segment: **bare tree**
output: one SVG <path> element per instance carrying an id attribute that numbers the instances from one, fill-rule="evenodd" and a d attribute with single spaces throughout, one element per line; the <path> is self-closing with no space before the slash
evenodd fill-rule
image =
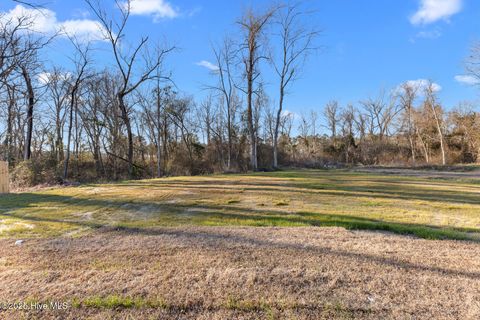
<path id="1" fill-rule="evenodd" d="M 365 138 L 366 134 L 366 124 L 367 120 L 366 119 L 366 115 L 357 109 L 356 108 L 353 120 L 360 141 L 363 142 Z"/>
<path id="2" fill-rule="evenodd" d="M 472 76 L 476 80 L 476 84 L 480 86 L 480 42 L 477 42 L 472 45 L 470 53 L 468 57 L 465 62 L 465 69 L 468 75 Z"/>
<path id="3" fill-rule="evenodd" d="M 70 86 L 67 72 L 60 68 L 54 67 L 52 71 L 43 75 L 44 79 L 41 80 L 47 82 L 46 86 L 48 94 L 48 98 L 50 101 L 50 110 L 51 110 L 55 129 L 54 136 L 55 134 L 52 150 L 58 165 L 64 158 L 63 130 L 66 118 L 66 107 L 69 97 L 69 88 Z"/>
<path id="4" fill-rule="evenodd" d="M 212 96 L 208 95 L 200 104 L 200 107 L 198 116 L 200 121 L 203 125 L 204 131 L 206 135 L 205 137 L 205 141 L 208 147 L 208 145 L 210 145 L 212 138 L 212 125 L 214 121 L 215 116 L 213 108 Z"/>
<path id="5" fill-rule="evenodd" d="M 253 104 L 253 96 L 255 92 L 255 82 L 260 75 L 259 66 L 261 60 L 269 58 L 262 52 L 262 39 L 266 27 L 275 13 L 277 8 L 273 8 L 261 13 L 257 13 L 250 9 L 246 11 L 241 19 L 238 23 L 244 33 L 244 39 L 241 45 L 242 57 L 247 85 L 244 91 L 247 96 L 247 124 L 250 140 L 250 163 L 251 167 L 254 171 L 258 169 L 258 164 L 256 142 L 256 133 L 254 125 Z"/>
<path id="6" fill-rule="evenodd" d="M 415 125 L 414 120 L 414 103 L 417 97 L 417 88 L 407 83 L 406 83 L 401 86 L 401 91 L 399 95 L 400 103 L 403 110 L 403 121 L 406 128 L 406 132 L 407 138 L 409 142 L 411 152 L 411 156 L 413 165 L 415 165 L 416 161 Z"/>
<path id="7" fill-rule="evenodd" d="M 342 127 L 342 133 L 344 142 L 345 162 L 348 163 L 352 162 L 352 154 L 351 156 L 352 151 L 351 149 L 355 146 L 354 131 L 355 108 L 351 105 L 348 105 L 342 113 L 340 117 L 341 117 Z"/>
<path id="8" fill-rule="evenodd" d="M 14 118 L 15 108 L 17 101 L 17 86 L 14 82 L 13 84 L 7 84 L 6 87 L 7 96 L 6 99 L 7 106 L 6 117 L 6 123 L 7 121 L 6 130 L 4 143 L 4 160 L 11 162 L 13 159 L 13 152 L 12 148 L 14 136 L 13 130 L 14 124 Z"/>
<path id="9" fill-rule="evenodd" d="M 35 53 L 45 45 L 39 38 L 35 39 L 32 35 L 31 29 L 33 22 L 32 17 L 26 15 L 13 19 L 0 19 L 0 79 L 5 80 L 12 71 L 22 62 L 29 59 Z"/>
<path id="10" fill-rule="evenodd" d="M 392 123 L 397 115 L 401 110 L 396 104 L 396 97 L 394 96 L 386 97 L 383 91 L 376 99 L 370 98 L 366 100 L 361 102 L 364 108 L 367 113 L 368 118 L 370 135 L 378 135 L 379 140 L 382 141 L 389 133 Z"/>
<path id="11" fill-rule="evenodd" d="M 27 112 L 26 116 L 27 128 L 23 153 L 23 160 L 29 160 L 31 156 L 34 116 L 34 106 L 36 101 L 35 92 L 32 76 L 38 67 L 38 52 L 52 41 L 55 35 L 47 38 L 40 34 L 33 31 L 32 28 L 34 21 L 34 17 L 26 15 L 13 19 L 0 19 L 0 86 L 8 82 L 7 78 L 14 70 L 18 71 L 26 87 L 27 97 Z"/>
<path id="12" fill-rule="evenodd" d="M 74 60 L 75 66 L 75 72 L 73 78 L 71 79 L 71 83 L 69 92 L 70 96 L 69 117 L 66 151 L 66 155 L 64 164 L 63 179 L 67 181 L 68 175 L 69 164 L 70 158 L 70 146 L 72 135 L 72 131 L 74 116 L 74 112 L 77 116 L 76 107 L 77 107 L 78 93 L 85 78 L 87 74 L 87 67 L 89 63 L 89 59 L 88 55 L 89 51 L 89 45 L 83 47 L 74 40 L 72 42 L 76 50 L 77 56 Z M 78 139 L 75 140 L 78 142 Z"/>
<path id="13" fill-rule="evenodd" d="M 127 131 L 128 148 L 127 157 L 129 174 L 130 178 L 134 178 L 134 151 L 133 134 L 130 116 L 130 111 L 126 100 L 129 95 L 145 82 L 157 78 L 159 73 L 154 72 L 159 69 L 167 55 L 175 49 L 175 47 L 161 48 L 157 47 L 152 55 L 148 48 L 149 37 L 142 37 L 138 44 L 129 51 L 127 44 L 123 42 L 125 38 L 125 33 L 131 11 L 131 0 L 124 2 L 115 0 L 116 6 L 121 15 L 117 22 L 113 20 L 102 7 L 99 0 L 85 0 L 87 4 L 101 23 L 106 38 L 109 42 L 112 50 L 116 66 L 121 76 L 122 83 L 117 92 L 118 106 L 121 112 L 121 116 Z M 139 70 L 138 65 L 143 65 L 143 70 Z M 141 64 L 138 60 L 143 60 Z"/>
<path id="14" fill-rule="evenodd" d="M 213 49 L 218 70 L 213 71 L 218 77 L 218 85 L 209 88 L 219 92 L 225 104 L 227 127 L 227 141 L 228 145 L 227 158 L 227 169 L 230 171 L 233 153 L 233 130 L 235 113 L 237 108 L 238 101 L 237 96 L 236 89 L 233 77 L 233 73 L 235 54 L 234 44 L 232 40 L 228 38 L 225 38 L 221 47 L 217 49 Z"/>
<path id="15" fill-rule="evenodd" d="M 167 141 L 164 138 L 165 123 L 167 115 L 167 109 L 171 99 L 169 96 L 170 88 L 168 86 L 164 88 L 161 87 L 160 79 L 158 78 L 153 89 L 152 96 L 149 97 L 145 97 L 144 93 L 138 93 L 138 98 L 140 105 L 142 105 L 146 123 L 149 129 L 152 141 L 155 147 L 155 152 L 157 160 L 156 163 L 156 177 L 158 178 L 162 176 L 162 145 L 166 145 Z"/>
<path id="16" fill-rule="evenodd" d="M 270 104 L 270 99 L 267 94 L 264 85 L 260 83 L 255 96 L 254 102 L 253 115 L 253 124 L 255 135 L 255 139 L 254 143 L 255 145 L 255 149 L 258 149 L 259 142 L 260 138 L 261 124 L 261 118 L 264 111 L 268 109 Z"/>
<path id="17" fill-rule="evenodd" d="M 325 107 L 324 112 L 324 116 L 327 122 L 327 127 L 330 131 L 331 133 L 331 137 L 333 145 L 335 146 L 335 141 L 337 134 L 337 125 L 340 119 L 340 110 L 339 105 L 337 101 L 330 101 Z"/>
<path id="18" fill-rule="evenodd" d="M 193 131 L 192 118 L 190 115 L 194 106 L 192 98 L 186 97 L 188 98 L 177 98 L 169 104 L 167 109 L 167 113 L 172 122 L 179 131 L 180 133 L 180 137 L 187 151 L 188 159 L 188 165 L 190 170 L 190 174 L 194 174 L 194 165 L 195 167 L 194 158 L 194 150 L 195 136 Z"/>
<path id="19" fill-rule="evenodd" d="M 32 152 L 31 149 L 33 130 L 33 122 L 35 98 L 35 92 L 33 86 L 32 79 L 30 75 L 30 71 L 26 65 L 21 65 L 21 73 L 24 80 L 27 91 L 27 119 L 26 117 L 27 125 L 27 130 L 25 138 L 24 153 L 23 160 L 30 160 Z"/>
<path id="20" fill-rule="evenodd" d="M 430 81 L 425 90 L 425 104 L 427 108 L 431 111 L 434 119 L 440 145 L 442 160 L 442 165 L 446 165 L 446 155 L 444 133 L 443 124 L 443 120 L 441 112 L 441 108 L 438 104 L 434 84 Z"/>
<path id="21" fill-rule="evenodd" d="M 277 25 L 279 29 L 280 47 L 280 59 L 277 60 L 273 59 L 274 68 L 279 78 L 279 101 L 275 124 L 273 148 L 273 167 L 278 168 L 278 140 L 280 123 L 282 114 L 284 107 L 284 102 L 288 87 L 292 85 L 298 78 L 308 55 L 315 50 L 314 41 L 319 34 L 318 30 L 311 30 L 304 26 L 303 22 L 311 18 L 309 13 L 301 10 L 299 3 L 285 6 L 278 11 Z"/>
<path id="22" fill-rule="evenodd" d="M 426 106 L 424 102 L 422 109 L 414 112 L 415 132 L 419 142 L 424 155 L 424 159 L 427 164 L 430 163 L 430 143 L 432 139 L 431 134 L 431 113 L 427 106 Z"/>
<path id="23" fill-rule="evenodd" d="M 85 87 L 86 94 L 85 101 L 82 106 L 78 111 L 84 128 L 88 138 L 88 143 L 92 153 L 95 164 L 96 175 L 97 177 L 106 176 L 105 168 L 102 157 L 101 146 L 101 138 L 107 122 L 102 121 L 102 105 L 106 98 L 102 91 L 102 75 L 96 74 L 92 74 L 92 76 L 85 79 L 83 86 Z"/>
<path id="24" fill-rule="evenodd" d="M 299 140 L 304 143 L 303 144 L 304 150 L 303 148 L 303 156 L 305 157 L 309 155 L 310 151 L 310 141 L 309 137 L 311 130 L 311 126 L 312 124 L 310 120 L 309 122 L 309 116 L 302 113 L 300 116 L 298 129 L 300 135 Z M 298 153 L 302 153 L 300 149 Z"/>

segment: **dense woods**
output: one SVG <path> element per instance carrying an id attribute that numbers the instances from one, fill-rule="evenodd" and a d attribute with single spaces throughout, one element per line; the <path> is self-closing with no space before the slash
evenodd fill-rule
<path id="1" fill-rule="evenodd" d="M 126 6 L 118 5 L 116 14 L 110 15 L 100 1 L 87 0 L 86 5 L 100 23 L 106 41 L 102 43 L 107 49 L 112 62 L 109 67 L 98 67 L 93 48 L 96 44 L 69 36 L 74 52 L 69 58 L 70 66 L 45 64 L 44 50 L 64 34 L 44 35 L 30 29 L 34 17 L 26 15 L 19 19 L 0 18 L 0 158 L 9 162 L 14 183 L 25 186 L 41 183 L 56 183 L 203 174 L 218 172 L 243 172 L 249 170 L 268 170 L 280 167 L 324 167 L 354 165 L 439 165 L 480 162 L 480 115 L 474 103 L 463 102 L 455 106 L 444 106 L 437 96 L 438 86 L 432 81 L 407 82 L 395 88 L 379 90 L 379 95 L 345 105 L 333 100 L 321 108 L 294 113 L 288 111 L 288 92 L 295 90 L 296 81 L 308 67 L 309 59 L 321 59 L 321 53 L 320 30 L 308 28 L 301 23 L 311 14 L 299 5 L 278 5 L 262 10 L 246 10 L 234 24 L 238 30 L 235 37 L 228 35 L 211 48 L 214 61 L 211 73 L 211 82 L 205 84 L 205 98 L 193 97 L 181 91 L 181 84 L 176 84 L 167 59 L 178 52 L 176 47 L 157 43 L 145 36 L 134 42 L 127 31 L 130 14 L 130 1 Z M 479 63 L 480 51 L 476 45 L 466 63 L 466 72 L 480 80 Z M 265 75 L 273 76 L 277 82 L 267 87 Z"/>

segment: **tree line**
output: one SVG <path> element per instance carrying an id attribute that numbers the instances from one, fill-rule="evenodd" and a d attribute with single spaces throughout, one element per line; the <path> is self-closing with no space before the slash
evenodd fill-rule
<path id="1" fill-rule="evenodd" d="M 169 69 L 168 58 L 178 51 L 177 47 L 155 42 L 145 35 L 135 42 L 128 31 L 132 2 L 117 3 L 116 13 L 111 14 L 99 0 L 85 0 L 86 5 L 101 25 L 112 63 L 109 67 L 99 68 L 90 42 L 68 35 L 74 53 L 69 57 L 70 64 L 45 67 L 41 57 L 62 34 L 47 36 L 33 31 L 33 17 L 27 15 L 13 19 L 0 18 L 0 140 L 0 156 L 11 164 L 13 181 L 20 186 L 42 183 L 58 183 L 70 181 L 90 181 L 205 174 L 216 172 L 244 172 L 250 170 L 268 170 L 287 166 L 310 167 L 395 164 L 406 165 L 471 163 L 480 161 L 480 117 L 473 104 L 463 103 L 448 111 L 438 99 L 437 87 L 432 81 L 410 82 L 354 104 L 342 106 L 336 101 L 329 102 L 323 109 L 295 114 L 285 109 L 287 94 L 294 90 L 296 82 L 308 66 L 308 61 L 318 57 L 320 30 L 310 27 L 305 23 L 313 14 L 298 4 L 277 4 L 262 10 L 247 9 L 235 24 L 235 36 L 225 35 L 222 41 L 212 46 L 211 83 L 203 85 L 207 96 L 200 101 L 179 90 Z M 466 68 L 468 73 L 480 80 L 478 46 L 474 46 Z M 276 80 L 268 86 L 265 78 Z"/>

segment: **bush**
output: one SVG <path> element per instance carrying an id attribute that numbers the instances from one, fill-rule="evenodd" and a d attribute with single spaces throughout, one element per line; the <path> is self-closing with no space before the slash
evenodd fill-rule
<path id="1" fill-rule="evenodd" d="M 10 178 L 11 180 L 11 185 L 15 188 L 22 188 L 31 187 L 35 185 L 37 181 L 36 180 L 36 173 L 34 165 L 32 161 L 28 160 L 29 161 L 22 161 L 12 170 Z"/>

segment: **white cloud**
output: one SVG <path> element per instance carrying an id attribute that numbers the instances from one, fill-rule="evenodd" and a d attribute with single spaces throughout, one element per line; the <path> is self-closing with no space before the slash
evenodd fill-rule
<path id="1" fill-rule="evenodd" d="M 406 84 L 412 87 L 422 91 L 426 89 L 431 83 L 434 92 L 438 92 L 442 90 L 442 87 L 438 84 L 433 82 L 433 83 L 428 80 L 424 79 L 418 79 L 416 80 L 410 80 L 406 82 Z"/>
<path id="2" fill-rule="evenodd" d="M 415 14 L 410 17 L 410 22 L 415 25 L 425 24 L 429 24 L 435 22 L 439 20 L 448 20 L 452 16 L 457 13 L 461 11 L 462 7 L 462 0 L 420 0 L 420 6 L 418 10 Z"/>
<path id="3" fill-rule="evenodd" d="M 215 72 L 219 71 L 219 67 L 216 65 L 208 61 L 204 60 L 200 61 L 201 62 L 196 63 L 196 65 L 204 67 L 208 69 L 213 72 Z"/>
<path id="4" fill-rule="evenodd" d="M 283 110 L 282 113 L 282 117 L 291 117 L 293 119 L 299 118 L 298 114 L 289 110 Z"/>
<path id="5" fill-rule="evenodd" d="M 406 85 L 416 90 L 419 95 L 422 95 L 425 90 L 431 83 L 434 92 L 438 92 L 442 90 L 442 87 L 438 84 L 434 82 L 432 82 L 426 79 L 419 79 L 415 80 L 410 80 L 405 82 L 397 87 L 395 90 L 396 93 L 400 93 L 404 92 L 404 90 L 403 86 Z"/>
<path id="6" fill-rule="evenodd" d="M 45 85 L 49 83 L 51 78 L 51 73 L 47 72 L 43 72 L 37 75 L 37 80 L 40 84 Z"/>
<path id="7" fill-rule="evenodd" d="M 56 79 L 59 80 L 68 80 L 70 79 L 72 75 L 70 72 L 56 73 L 44 72 L 40 72 L 42 73 L 37 74 L 36 78 L 38 83 L 42 85 L 46 85 L 52 81 Z"/>
<path id="8" fill-rule="evenodd" d="M 164 0 L 131 0 L 131 15 L 142 15 L 153 16 L 154 21 L 158 21 L 163 18 L 176 18 L 179 14 L 176 9 L 172 7 L 170 3 Z M 126 5 L 126 3 L 123 4 Z"/>
<path id="9" fill-rule="evenodd" d="M 441 37 L 442 34 L 440 30 L 436 29 L 437 30 L 427 31 L 422 31 L 417 33 L 416 36 L 417 38 L 432 39 L 436 39 L 440 37 Z"/>
<path id="10" fill-rule="evenodd" d="M 17 5 L 15 8 L 3 14 L 0 18 L 3 21 L 14 21 L 24 17 L 28 17 L 30 22 L 29 29 L 32 31 L 47 34 L 52 34 L 57 32 L 61 35 L 75 37 L 80 40 L 90 40 L 95 41 L 104 39 L 102 27 L 98 21 L 87 19 L 81 19 L 62 21 L 59 22 L 54 11 L 47 9 L 33 9 L 27 8 L 21 5 Z"/>
<path id="11" fill-rule="evenodd" d="M 455 75 L 455 80 L 460 83 L 468 85 L 479 85 L 480 83 L 480 79 L 470 75 L 457 75 L 456 77 Z"/>
<path id="12" fill-rule="evenodd" d="M 29 28 L 33 31 L 38 32 L 45 33 L 49 33 L 57 31 L 55 27 L 57 22 L 56 15 L 53 11 L 46 9 L 38 9 L 38 10 L 27 8 L 21 5 L 17 5 L 16 7 L 7 12 L 2 14 L 1 17 L 2 21 L 10 21 L 15 22 L 20 19 L 24 17 L 28 17 L 30 24 Z"/>
<path id="13" fill-rule="evenodd" d="M 97 21 L 92 20 L 88 19 L 79 19 L 75 20 L 69 20 L 59 23 L 59 29 L 67 35 L 73 37 L 75 37 L 80 40 L 93 41 L 98 41 L 105 40 L 105 34 L 102 25 Z"/>

